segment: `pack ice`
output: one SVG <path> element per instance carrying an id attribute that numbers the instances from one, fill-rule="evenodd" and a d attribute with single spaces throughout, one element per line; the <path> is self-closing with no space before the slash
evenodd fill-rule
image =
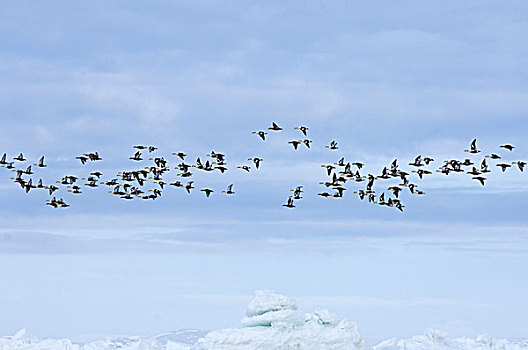
<path id="1" fill-rule="evenodd" d="M 311 313 L 304 313 L 297 309 L 295 301 L 291 298 L 269 291 L 257 291 L 248 306 L 246 316 L 242 320 L 243 327 L 212 331 L 206 334 L 196 330 L 189 330 L 167 333 L 151 337 L 138 337 L 110 338 L 82 344 L 75 343 L 68 339 L 39 339 L 28 334 L 24 329 L 11 336 L 0 337 L 0 350 L 136 350 L 287 350 L 291 349 L 306 350 L 358 350 L 366 348 L 364 339 L 360 336 L 355 323 L 339 319 L 335 313 L 323 308 L 317 308 Z M 528 350 L 528 340 L 517 341 L 497 339 L 484 335 L 474 338 L 449 338 L 442 331 L 430 330 L 425 335 L 415 336 L 409 339 L 388 339 L 371 348 L 373 350 Z"/>

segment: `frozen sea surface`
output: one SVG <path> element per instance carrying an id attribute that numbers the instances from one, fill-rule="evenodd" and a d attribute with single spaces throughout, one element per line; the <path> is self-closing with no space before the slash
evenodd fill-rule
<path id="1" fill-rule="evenodd" d="M 163 334 L 151 337 L 133 337 L 111 338 L 85 343 L 76 343 L 68 339 L 39 339 L 22 329 L 13 336 L 0 337 L 0 350 L 31 350 L 35 349 L 44 350 L 204 350 L 275 350 L 301 349 L 306 350 L 336 350 L 347 349 L 354 350 L 367 349 L 365 341 L 358 331 L 357 325 L 353 322 L 340 319 L 335 313 L 323 308 L 318 308 L 309 313 L 298 310 L 295 301 L 291 298 L 269 291 L 257 291 L 247 310 L 246 315 L 242 320 L 243 327 L 217 330 L 206 333 L 195 330 L 185 330 Z M 430 330 L 424 335 L 415 336 L 409 339 L 388 339 L 372 347 L 372 350 L 445 350 L 449 349 L 472 350 L 528 350 L 528 341 L 516 340 L 496 339 L 483 335 L 474 338 L 449 338 L 446 333 L 436 330 Z"/>

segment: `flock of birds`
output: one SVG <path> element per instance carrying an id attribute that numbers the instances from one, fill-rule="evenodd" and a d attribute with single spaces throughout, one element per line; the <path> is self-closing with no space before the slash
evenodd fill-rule
<path id="1" fill-rule="evenodd" d="M 206 155 L 203 162 L 199 156 L 193 164 L 186 163 L 187 154 L 181 151 L 172 153 L 180 163 L 174 167 L 178 172 L 176 181 L 167 183 L 162 176 L 171 170 L 167 160 L 161 156 L 150 156 L 158 150 L 156 146 L 134 145 L 135 153 L 128 159 L 135 163 L 146 161 L 153 162 L 138 169 L 118 172 L 113 179 L 103 180 L 101 171 L 90 172 L 88 176 L 82 178 L 72 175 L 66 175 L 54 183 L 45 185 L 41 179 L 35 184 L 32 177 L 34 173 L 32 167 L 46 168 L 45 157 L 41 157 L 37 163 L 27 166 L 23 165 L 27 160 L 22 153 L 9 161 L 5 152 L 0 160 L 0 165 L 16 174 L 12 179 L 27 193 L 35 189 L 47 190 L 52 198 L 46 201 L 46 205 L 56 208 L 65 208 L 70 206 L 61 198 L 57 199 L 53 194 L 63 189 L 72 194 L 79 195 L 83 193 L 83 186 L 94 188 L 102 185 L 110 187 L 109 193 L 125 200 L 137 198 L 145 200 L 154 200 L 160 197 L 167 185 L 179 188 L 189 193 L 194 189 L 195 180 L 188 180 L 194 176 L 194 170 L 206 172 L 219 172 L 223 174 L 228 170 L 225 154 L 212 151 Z M 318 183 L 325 189 L 317 195 L 327 198 L 341 198 L 347 190 L 346 182 L 365 185 L 353 192 L 362 200 L 367 199 L 369 203 L 390 207 L 403 211 L 405 207 L 400 199 L 400 192 L 406 190 L 412 195 L 420 196 L 425 194 L 412 179 L 415 175 L 420 179 L 433 174 L 433 169 L 427 168 L 436 161 L 431 157 L 419 155 L 408 164 L 412 169 L 406 171 L 401 169 L 397 159 L 382 169 L 379 175 L 370 174 L 362 175 L 363 162 L 349 162 L 343 157 L 334 163 L 322 165 L 328 178 Z M 497 161 L 494 165 L 504 172 L 515 164 L 522 173 L 527 163 L 523 161 L 503 162 L 501 156 L 495 153 L 484 155 L 477 166 L 471 158 L 446 160 L 434 171 L 446 175 L 460 173 L 469 175 L 484 187 L 487 173 L 491 172 L 488 162 Z M 311 148 L 312 140 L 308 139 L 308 126 L 299 126 L 294 128 L 302 133 L 302 138 L 288 141 L 295 151 L 300 146 Z M 297 186 L 288 197 L 284 207 L 295 208 L 295 203 L 303 198 L 303 186 Z M 261 130 L 251 132 L 265 142 L 269 134 L 281 132 L 283 129 L 273 121 L 267 131 Z M 83 166 L 88 162 L 99 162 L 103 160 L 98 152 L 89 152 L 76 157 Z M 253 163 L 240 165 L 235 168 L 249 173 L 253 168 L 259 169 L 263 159 L 259 157 L 252 157 L 247 159 Z M 474 155 L 482 153 L 477 147 L 477 142 L 475 138 L 464 152 Z M 339 149 L 337 141 L 332 141 L 324 147 L 332 152 Z M 234 184 L 230 184 L 221 192 L 226 195 L 235 195 L 233 188 Z M 210 197 L 215 191 L 209 188 L 200 188 L 206 197 Z M 515 147 L 509 144 L 504 144 L 499 147 L 511 153 Z M 375 186 L 382 186 L 385 190 L 376 192 Z M 146 186 L 147 182 L 155 187 L 147 190 Z M 398 182 L 386 184 L 391 179 Z M 82 185 L 79 180 L 85 181 Z M 145 154 L 149 155 L 145 160 Z"/>

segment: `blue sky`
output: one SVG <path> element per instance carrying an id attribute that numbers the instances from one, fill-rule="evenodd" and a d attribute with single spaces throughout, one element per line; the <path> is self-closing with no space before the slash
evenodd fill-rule
<path id="1" fill-rule="evenodd" d="M 0 111 L 2 126 L 0 149 L 11 157 L 23 151 L 33 163 L 44 154 L 49 167 L 35 174 L 49 183 L 67 174 L 84 175 L 99 169 L 109 178 L 120 170 L 136 168 L 129 160 L 135 144 L 154 144 L 174 163 L 169 153 L 184 150 L 192 160 L 213 150 L 226 153 L 232 168 L 225 175 L 197 174 L 197 186 L 211 186 L 216 192 L 209 200 L 197 191 L 189 196 L 171 187 L 155 202 L 123 202 L 101 190 L 85 190 L 81 197 L 62 195 L 73 206 L 61 212 L 45 206 L 46 193 L 25 193 L 8 178 L 13 175 L 3 169 L 0 173 L 1 264 L 0 311 L 14 316 L 0 320 L 0 333 L 9 334 L 24 326 L 41 335 L 76 336 L 117 333 L 154 333 L 184 327 L 210 329 L 237 325 L 254 289 L 267 288 L 294 296 L 306 308 L 319 304 L 333 309 L 341 316 L 358 321 L 367 338 L 413 335 L 435 325 L 459 333 L 487 332 L 495 336 L 520 337 L 524 329 L 528 235 L 525 200 L 528 178 L 517 171 L 491 174 L 485 188 L 465 177 L 435 175 L 418 183 L 427 195 L 421 198 L 404 195 L 405 213 L 365 204 L 349 193 L 337 201 L 315 196 L 325 175 L 319 165 L 343 158 L 366 163 L 366 172 L 378 173 L 396 157 L 403 165 L 421 153 L 439 160 L 466 157 L 464 151 L 475 136 L 484 152 L 506 153 L 497 146 L 507 142 L 517 146 L 507 160 L 527 159 L 528 65 L 526 2 L 467 1 L 463 3 L 367 2 L 230 2 L 228 6 L 211 2 L 127 1 L 51 2 L 7 1 L 0 15 Z M 314 149 L 294 152 L 286 142 L 300 136 L 293 126 L 307 124 Z M 294 211 L 282 207 L 291 187 L 304 185 L 305 197 Z M 266 128 L 273 119 L 286 129 L 263 143 L 249 131 Z M 247 174 L 233 168 L 255 155 L 264 158 L 261 170 Z M 99 151 L 105 161 L 81 167 L 74 157 L 87 151 Z M 234 182 L 236 195 L 230 199 L 217 193 Z M 335 139 L 341 149 L 332 153 L 322 146 Z"/>

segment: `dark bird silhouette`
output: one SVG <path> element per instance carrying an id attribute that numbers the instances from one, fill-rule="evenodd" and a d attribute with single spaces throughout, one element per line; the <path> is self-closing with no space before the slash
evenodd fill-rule
<path id="1" fill-rule="evenodd" d="M 507 151 L 511 151 L 516 147 L 510 144 L 503 144 L 505 145 L 501 145 L 500 148 L 503 148 L 509 150 Z"/>
<path id="2" fill-rule="evenodd" d="M 493 153 L 494 154 L 488 155 L 486 155 L 485 158 L 495 159 L 494 160 L 500 159 L 502 158 L 498 155 Z"/>
<path id="3" fill-rule="evenodd" d="M 253 131 L 252 134 L 255 134 L 258 135 L 264 142 L 267 134 L 267 133 L 263 131 Z"/>
<path id="4" fill-rule="evenodd" d="M 206 196 L 207 197 L 208 197 L 212 194 L 211 193 L 215 192 L 211 189 L 205 188 L 200 190 L 200 191 L 204 192 Z"/>
<path id="5" fill-rule="evenodd" d="M 274 122 L 272 122 L 272 126 L 267 128 L 269 129 L 267 130 L 277 131 L 284 130 Z"/>
<path id="6" fill-rule="evenodd" d="M 182 160 L 184 160 L 184 159 L 186 155 L 184 152 L 177 152 L 172 153 L 172 155 L 176 155 L 177 156 Z"/>
<path id="7" fill-rule="evenodd" d="M 229 195 L 236 193 L 231 189 L 233 188 L 233 184 L 230 184 L 225 191 L 223 191 L 221 192 Z"/>
<path id="8" fill-rule="evenodd" d="M 255 157 L 253 158 L 248 158 L 248 160 L 252 160 L 254 163 L 256 168 L 258 169 L 260 165 L 260 162 L 264 160 L 261 158 Z"/>
<path id="9" fill-rule="evenodd" d="M 496 164 L 496 166 L 501 167 L 502 172 L 505 172 L 507 168 L 511 167 L 511 165 L 504 163 L 498 163 L 500 164 Z"/>
<path id="10" fill-rule="evenodd" d="M 480 150 L 478 150 L 476 144 L 477 140 L 475 139 L 471 142 L 470 147 L 471 148 L 463 151 L 466 152 L 473 154 L 480 153 Z"/>
<path id="11" fill-rule="evenodd" d="M 250 172 L 250 168 L 251 170 L 250 166 L 244 165 L 240 166 L 237 166 L 237 168 L 244 170 L 248 172 Z"/>
<path id="12" fill-rule="evenodd" d="M 26 160 L 21 152 L 18 156 L 13 158 L 14 160 L 19 161 L 26 161 Z"/>
<path id="13" fill-rule="evenodd" d="M 39 160 L 39 162 L 33 165 L 40 167 L 41 168 L 46 167 L 46 165 L 44 163 L 44 158 L 46 157 L 42 156 Z"/>
<path id="14" fill-rule="evenodd" d="M 336 141 L 332 141 L 329 143 L 331 144 L 324 147 L 327 148 L 331 150 L 337 150 L 338 148 L 337 143 Z"/>
<path id="15" fill-rule="evenodd" d="M 473 177 L 472 178 L 472 179 L 477 180 L 481 183 L 482 186 L 486 185 L 485 184 L 485 182 L 486 178 L 481 176 L 475 176 Z"/>
<path id="16" fill-rule="evenodd" d="M 138 151 L 134 154 L 134 156 L 128 158 L 135 161 L 139 161 L 144 160 L 141 157 L 141 153 L 142 152 Z"/>
<path id="17" fill-rule="evenodd" d="M 294 202 L 291 196 L 288 199 L 287 203 L 285 204 L 283 204 L 283 206 L 289 208 L 293 208 L 295 207 Z"/>
<path id="18" fill-rule="evenodd" d="M 309 130 L 309 128 L 305 126 L 301 126 L 297 127 L 294 127 L 295 130 L 300 130 L 306 137 L 307 135 L 307 130 Z"/>
<path id="19" fill-rule="evenodd" d="M 521 172 L 523 172 L 524 168 L 525 167 L 527 163 L 523 161 L 515 161 L 517 162 L 512 162 L 512 164 L 516 164 Z"/>
<path id="20" fill-rule="evenodd" d="M 298 147 L 298 145 L 302 143 L 302 141 L 298 140 L 294 140 L 290 141 L 287 143 L 292 144 L 292 145 L 296 151 Z"/>
<path id="21" fill-rule="evenodd" d="M 88 157 L 82 156 L 77 156 L 76 159 L 80 160 L 81 164 L 83 164 L 84 165 L 88 159 Z"/>

